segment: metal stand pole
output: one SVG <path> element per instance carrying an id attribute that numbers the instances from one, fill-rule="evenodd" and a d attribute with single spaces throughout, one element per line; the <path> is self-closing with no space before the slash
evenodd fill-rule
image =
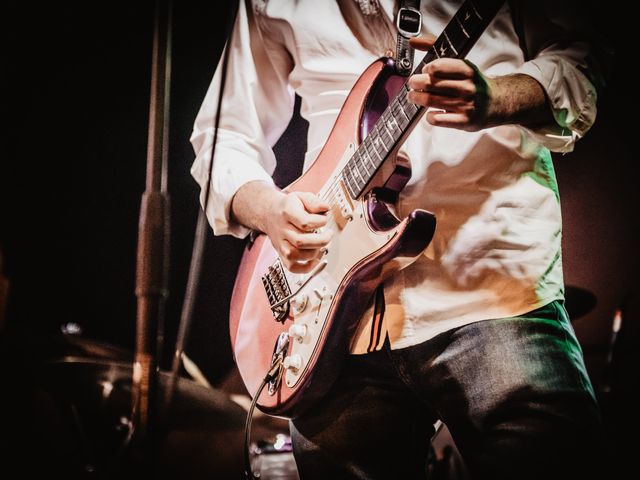
<path id="1" fill-rule="evenodd" d="M 132 408 L 133 442 L 143 447 L 144 462 L 153 461 L 154 444 L 157 440 L 157 384 L 158 354 L 161 350 L 165 302 L 168 295 L 167 280 L 169 249 L 169 198 L 167 192 L 167 172 L 171 51 L 171 1 L 157 0 L 156 5 L 153 44 L 146 179 L 146 188 L 142 198 L 138 234 L 136 284 L 137 308 L 135 357 L 133 367 Z"/>

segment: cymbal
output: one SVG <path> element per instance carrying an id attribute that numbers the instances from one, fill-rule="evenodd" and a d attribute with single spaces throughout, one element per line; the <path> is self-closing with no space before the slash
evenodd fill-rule
<path id="1" fill-rule="evenodd" d="M 131 474 L 140 470 L 135 443 L 130 442 L 132 374 L 132 364 L 128 361 L 68 355 L 43 361 L 29 368 L 30 376 L 24 376 L 21 385 L 3 394 L 8 403 L 1 413 L 11 422 L 4 422 L 6 438 L 12 438 L 11 457 L 16 464 L 23 465 L 32 457 L 39 460 L 29 467 L 59 474 L 64 478 L 136 478 Z M 243 479 L 243 450 L 246 410 L 231 399 L 227 392 L 203 386 L 192 380 L 180 376 L 172 407 L 157 426 L 158 448 L 153 467 L 157 472 L 153 479 L 193 479 L 208 478 Z M 266 416 L 254 418 L 252 439 L 267 438 L 288 431 L 287 421 Z M 160 371 L 158 377 L 158 395 L 160 400 L 170 384 L 170 372 Z M 153 472 L 141 472 L 143 477 Z M 1 477 L 5 467 L 0 466 Z"/>
<path id="2" fill-rule="evenodd" d="M 572 321 L 585 315 L 595 308 L 597 301 L 596 295 L 592 292 L 584 288 L 572 285 L 566 285 L 565 290 L 565 306 L 570 318 Z"/>
<path id="3" fill-rule="evenodd" d="M 121 361 L 133 362 L 133 353 L 129 350 L 113 344 L 77 335 L 66 334 L 58 336 L 57 340 L 60 350 L 67 355 Z M 49 340 L 53 343 L 54 339 L 53 337 Z"/>

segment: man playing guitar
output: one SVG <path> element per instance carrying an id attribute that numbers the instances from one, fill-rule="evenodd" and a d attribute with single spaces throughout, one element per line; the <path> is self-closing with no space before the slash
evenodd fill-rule
<path id="1" fill-rule="evenodd" d="M 195 123 L 192 140 L 197 156 L 191 172 L 202 187 L 201 199 L 215 234 L 245 237 L 252 231 L 264 233 L 290 284 L 300 275 L 328 276 L 333 264 L 359 246 L 360 233 L 346 239 L 360 212 L 372 212 L 374 201 L 350 183 L 371 185 L 366 164 L 336 181 L 341 204 L 321 188 L 306 188 L 351 118 L 354 132 L 362 126 L 366 104 L 355 101 L 369 65 L 394 47 L 398 13 L 406 8 L 422 15 L 412 46 L 431 52 L 433 60 L 409 77 L 402 105 L 424 108 L 399 146 L 368 154 L 368 159 L 390 155 L 409 163 L 412 170 L 390 208 L 395 218 L 412 218 L 413 212 L 430 211 L 438 221 L 434 235 L 408 263 L 387 276 L 349 332 L 347 354 L 331 382 L 309 408 L 285 410 L 306 393 L 293 391 L 281 407 L 276 398 L 305 379 L 296 375 L 320 359 L 317 347 L 308 356 L 288 354 L 281 383 L 256 393 L 257 383 L 249 379 L 251 367 L 239 365 L 251 394 L 262 395 L 264 411 L 290 415 L 294 451 L 301 478 L 423 478 L 432 425 L 439 419 L 446 423 L 475 478 L 587 478 L 598 456 L 598 411 L 580 348 L 563 305 L 560 202 L 550 152 L 568 152 L 593 124 L 596 113 L 595 75 L 581 3 L 511 1 L 499 6 L 464 61 L 458 51 L 470 35 L 474 16 L 483 19 L 482 2 L 433 0 L 397 4 L 392 0 L 292 1 L 248 0 L 241 2 L 231 39 L 215 156 L 211 165 L 214 119 L 218 104 L 222 67 L 218 68 Z M 270 177 L 277 162 L 271 148 L 291 119 L 294 91 L 302 98 L 301 114 L 309 123 L 305 169 L 309 174 L 295 189 L 278 190 Z M 332 296 L 305 284 L 281 318 L 261 320 L 256 327 L 276 325 L 303 344 L 313 326 L 295 319 L 298 311 L 319 312 L 343 293 L 339 283 Z M 239 325 L 232 333 L 238 362 L 257 353 L 259 332 Z M 238 281 L 239 312 L 247 312 L 249 302 L 268 301 Z M 407 114 L 404 110 L 377 131 L 384 140 Z M 320 329 L 317 337 L 331 345 L 331 335 Z M 373 280 L 370 273 L 351 281 L 364 284 Z M 363 263 L 351 262 L 343 270 L 351 272 Z M 347 168 L 351 149 L 337 168 Z M 317 385 L 322 374 L 316 373 L 308 388 Z M 270 307 L 290 302 L 287 296 Z M 358 299 L 344 295 L 344 304 Z M 383 34 L 390 24 L 394 35 Z M 270 350 L 276 338 L 267 339 Z"/>

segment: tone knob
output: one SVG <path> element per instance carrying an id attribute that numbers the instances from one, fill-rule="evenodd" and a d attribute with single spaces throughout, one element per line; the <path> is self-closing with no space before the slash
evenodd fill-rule
<path id="1" fill-rule="evenodd" d="M 285 357 L 283 365 L 284 365 L 284 368 L 289 370 L 296 371 L 300 369 L 302 365 L 302 359 L 301 355 L 297 354 L 296 354 L 289 356 Z"/>
<path id="2" fill-rule="evenodd" d="M 288 333 L 290 337 L 298 341 L 298 342 L 302 342 L 307 332 L 307 326 L 303 324 L 294 324 L 289 327 Z"/>
<path id="3" fill-rule="evenodd" d="M 294 312 L 294 313 L 299 314 L 304 311 L 307 305 L 308 299 L 307 295 L 303 294 L 302 294 L 295 297 L 291 300 L 291 304 L 293 308 Z"/>

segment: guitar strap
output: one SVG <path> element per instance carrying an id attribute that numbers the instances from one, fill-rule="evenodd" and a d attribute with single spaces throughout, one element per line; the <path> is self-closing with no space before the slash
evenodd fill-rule
<path id="1" fill-rule="evenodd" d="M 377 0 L 337 0 L 338 4 L 344 19 L 353 34 L 362 46 L 378 57 L 384 56 L 393 57 L 401 60 L 396 62 L 399 74 L 407 75 L 412 71 L 413 61 L 413 48 L 409 44 L 409 38 L 419 35 L 421 26 L 420 5 L 420 0 L 400 0 L 396 2 L 393 14 L 396 19 L 395 24 L 384 11 Z M 395 43 L 395 53 L 393 47 Z"/>
<path id="2" fill-rule="evenodd" d="M 377 57 L 385 56 L 392 51 L 394 43 L 394 33 L 395 27 L 378 2 L 378 0 L 371 0 L 367 2 L 363 2 L 356 0 L 337 0 L 342 15 L 352 33 L 357 39 L 361 45 Z"/>
<path id="3" fill-rule="evenodd" d="M 399 9 L 396 15 L 397 38 L 396 47 L 395 64 L 397 73 L 404 76 L 410 75 L 413 70 L 414 49 L 409 42 L 410 38 L 419 36 L 421 32 L 422 20 L 420 9 L 420 0 L 401 0 Z"/>

